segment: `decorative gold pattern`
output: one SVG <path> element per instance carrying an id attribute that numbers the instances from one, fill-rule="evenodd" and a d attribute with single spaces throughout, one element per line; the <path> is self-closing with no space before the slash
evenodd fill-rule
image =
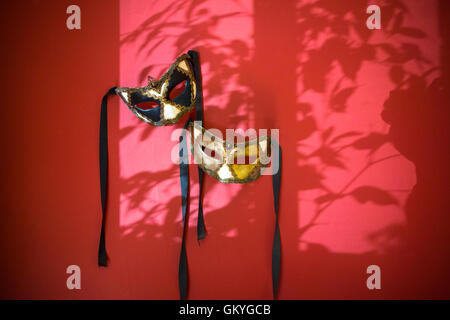
<path id="1" fill-rule="evenodd" d="M 197 92 L 196 94 L 197 86 L 193 66 L 191 61 L 191 57 L 187 54 L 183 54 L 174 62 L 168 70 L 159 80 L 155 80 L 149 77 L 148 86 L 132 88 L 126 87 L 117 88 L 116 92 L 122 99 L 132 112 L 140 119 L 154 126 L 161 126 L 176 123 L 181 117 L 194 108 L 196 100 Z M 183 106 L 178 104 L 173 101 L 169 100 L 168 93 L 168 87 L 171 77 L 175 70 L 179 71 L 188 77 L 191 88 L 191 97 L 189 106 Z M 137 106 L 131 103 L 131 98 L 132 94 L 137 92 L 159 101 L 160 105 L 160 121 L 156 122 L 149 118 L 138 109 Z"/>
<path id="2" fill-rule="evenodd" d="M 225 141 L 214 135 L 195 122 L 190 124 L 189 129 L 191 136 L 191 150 L 195 160 L 202 169 L 204 171 L 221 182 L 226 183 L 245 183 L 254 181 L 261 175 L 261 171 L 269 164 L 263 164 L 260 160 L 260 152 L 267 152 L 271 142 L 270 136 L 266 136 L 250 141 L 243 143 L 235 144 L 227 150 Z M 239 155 L 243 155 L 248 156 L 256 156 L 256 160 L 249 164 L 235 164 L 235 158 Z M 202 146 L 216 152 L 214 157 L 207 154 L 202 150 Z M 210 139 L 201 138 L 205 136 Z"/>

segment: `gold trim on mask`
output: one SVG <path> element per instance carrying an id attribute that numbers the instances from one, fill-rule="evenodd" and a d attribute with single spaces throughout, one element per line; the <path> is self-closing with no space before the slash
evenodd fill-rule
<path id="1" fill-rule="evenodd" d="M 227 148 L 227 143 L 198 124 L 194 122 L 189 124 L 189 130 L 191 133 L 191 148 L 194 158 L 203 171 L 207 173 L 223 183 L 243 183 L 252 182 L 260 176 L 263 169 L 268 165 L 261 162 L 261 152 L 268 154 L 268 148 L 271 143 L 271 136 L 265 136 L 243 143 L 237 143 Z M 236 160 L 238 156 L 253 157 L 257 158 L 252 163 L 246 164 L 236 164 Z M 207 154 L 204 150 L 204 148 L 214 152 L 214 156 Z"/>
<path id="2" fill-rule="evenodd" d="M 186 53 L 177 58 L 177 59 L 163 76 L 158 80 L 156 80 L 149 78 L 148 85 L 143 87 L 137 87 L 133 88 L 125 87 L 117 88 L 116 92 L 122 99 L 132 112 L 140 119 L 152 125 L 159 126 L 176 123 L 181 117 L 192 110 L 195 106 L 197 85 L 194 73 L 194 69 L 189 54 Z M 168 96 L 168 87 L 171 77 L 176 69 L 177 70 L 187 76 L 191 89 L 190 106 L 184 106 L 171 101 Z M 150 97 L 158 101 L 160 106 L 160 121 L 155 122 L 140 111 L 137 106 L 131 103 L 131 97 L 134 93 L 139 93 L 148 97 Z"/>

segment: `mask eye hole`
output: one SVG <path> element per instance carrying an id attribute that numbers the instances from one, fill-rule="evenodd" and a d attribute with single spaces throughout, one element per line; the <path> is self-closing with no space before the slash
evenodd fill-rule
<path id="1" fill-rule="evenodd" d="M 234 159 L 234 163 L 237 164 L 247 164 L 245 165 L 252 164 L 257 156 L 258 155 L 251 155 L 247 152 L 244 154 L 239 154 L 241 155 L 235 154 Z M 239 158 L 239 163 L 238 161 Z"/>
<path id="2" fill-rule="evenodd" d="M 207 155 L 213 158 L 216 158 L 216 154 L 215 150 L 209 148 L 205 146 L 203 146 L 201 147 L 203 152 Z"/>
<path id="3" fill-rule="evenodd" d="M 234 154 L 234 158 L 235 164 L 247 164 L 245 165 L 253 164 L 258 159 L 259 155 L 259 150 L 257 140 L 253 140 L 251 141 L 250 142 L 249 137 L 245 137 L 245 143 L 239 144 L 236 145 L 237 150 Z"/>
<path id="4" fill-rule="evenodd" d="M 186 85 L 186 81 L 183 81 L 179 83 L 174 87 L 172 89 L 169 93 L 169 100 L 173 100 L 185 90 Z"/>
<path id="5" fill-rule="evenodd" d="M 155 108 L 159 106 L 159 103 L 155 101 L 147 101 L 136 104 L 135 106 L 142 110 L 150 110 Z"/>

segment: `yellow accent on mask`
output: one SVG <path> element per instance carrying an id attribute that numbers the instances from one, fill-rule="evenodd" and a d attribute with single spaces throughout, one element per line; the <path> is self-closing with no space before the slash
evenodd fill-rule
<path id="1" fill-rule="evenodd" d="M 237 164 L 233 164 L 232 167 L 233 170 L 236 175 L 239 179 L 246 179 L 248 176 L 252 171 L 255 168 L 256 164 L 243 165 Z"/>
<path id="2" fill-rule="evenodd" d="M 191 123 L 190 127 L 191 133 L 191 142 L 192 150 L 195 160 L 204 171 L 224 183 L 245 183 L 253 181 L 261 175 L 261 169 L 269 164 L 261 163 L 259 147 L 263 153 L 267 150 L 267 145 L 270 144 L 270 136 L 265 136 L 256 140 L 249 141 L 240 145 L 236 144 L 230 148 L 226 148 L 226 142 L 217 136 L 214 135 L 197 123 Z M 237 164 L 235 160 L 239 156 L 244 157 L 249 157 L 252 162 L 248 164 Z M 209 155 L 207 149 L 211 150 L 215 152 L 215 157 Z"/>

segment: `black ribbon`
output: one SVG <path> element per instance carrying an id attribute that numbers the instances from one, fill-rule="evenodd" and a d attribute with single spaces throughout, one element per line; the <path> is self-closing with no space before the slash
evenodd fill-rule
<path id="1" fill-rule="evenodd" d="M 198 212 L 197 229 L 197 239 L 200 244 L 200 240 L 206 237 L 206 231 L 203 214 L 202 194 L 203 190 L 203 174 L 204 176 L 203 170 L 199 167 L 198 166 L 199 186 Z"/>
<path id="2" fill-rule="evenodd" d="M 181 250 L 179 260 L 179 295 L 182 300 L 186 299 L 187 293 L 188 272 L 187 267 L 187 258 L 185 244 L 185 222 L 187 218 L 188 203 L 189 185 L 188 155 L 187 148 L 187 137 L 186 132 L 192 119 L 188 119 L 185 125 L 182 133 L 179 139 L 180 174 L 181 191 L 183 228 Z M 191 50 L 188 53 L 192 60 L 194 68 L 194 76 L 196 80 L 196 105 L 195 120 L 203 121 L 203 101 L 201 81 L 201 72 L 198 52 Z M 202 197 L 203 189 L 203 183 L 204 175 L 202 169 L 198 166 L 199 190 L 197 226 L 197 238 L 199 242 L 206 236 L 206 230 L 204 221 Z M 186 154 L 184 154 L 183 150 L 186 150 Z"/>
<path id="3" fill-rule="evenodd" d="M 273 299 L 276 299 L 278 288 L 280 271 L 281 259 L 281 245 L 280 232 L 278 220 L 279 216 L 279 200 L 281 177 L 281 167 L 282 159 L 281 146 L 277 145 L 279 152 L 279 156 L 278 163 L 279 165 L 277 173 L 272 175 L 273 193 L 274 202 L 275 220 L 275 228 L 273 244 L 272 253 L 272 271 L 273 293 Z"/>
<path id="4" fill-rule="evenodd" d="M 187 212 L 189 188 L 189 178 L 186 131 L 192 119 L 188 119 L 179 140 L 180 172 L 183 228 L 182 241 L 179 264 L 179 287 L 180 299 L 186 299 L 187 293 L 188 272 L 187 267 L 187 258 L 185 244 L 185 222 L 187 218 Z M 279 167 L 277 173 L 272 176 L 275 218 L 275 228 L 272 252 L 272 272 L 273 298 L 276 299 L 278 289 L 281 261 L 281 242 L 279 225 L 278 220 L 279 214 L 279 200 L 281 177 L 281 162 L 282 156 L 280 147 L 277 143 L 279 157 L 278 161 Z M 195 120 L 203 121 L 203 101 L 201 81 L 201 75 L 199 57 L 197 51 L 188 51 L 194 63 L 194 72 L 197 84 Z M 202 198 L 204 173 L 202 169 L 198 166 L 199 186 L 198 215 L 197 224 L 197 238 L 200 244 L 201 239 L 205 238 L 206 234 L 203 212 L 203 207 Z M 182 152 L 186 149 L 186 155 Z"/>
<path id="5" fill-rule="evenodd" d="M 199 55 L 197 51 L 190 50 L 188 53 L 191 57 L 193 62 L 194 69 L 194 73 L 197 85 L 196 100 L 196 104 L 195 121 L 203 121 L 203 102 L 202 87 L 201 70 L 199 58 Z M 206 236 L 206 231 L 203 213 L 203 203 L 202 199 L 203 185 L 204 175 L 202 169 L 198 166 L 199 190 L 198 210 L 197 227 L 197 238 L 199 242 Z"/>
<path id="6" fill-rule="evenodd" d="M 108 168 L 108 142 L 107 131 L 108 133 L 107 124 L 107 100 L 109 95 L 116 94 L 116 87 L 112 87 L 114 88 L 109 89 L 102 99 L 101 106 L 100 124 L 99 143 L 99 156 L 100 178 L 101 203 L 102 207 L 102 217 L 100 238 L 99 242 L 98 257 L 98 266 L 107 266 L 107 257 L 105 239 L 105 231 L 106 209 L 107 184 Z"/>
<path id="7" fill-rule="evenodd" d="M 187 218 L 188 208 L 189 184 L 189 174 L 187 144 L 187 139 L 186 130 L 190 122 L 189 118 L 185 125 L 182 133 L 179 139 L 179 152 L 180 162 L 179 166 L 180 170 L 181 197 L 182 203 L 182 239 L 180 256 L 179 261 L 179 293 L 182 300 L 186 299 L 187 293 L 188 272 L 187 267 L 187 258 L 185 244 L 185 231 L 186 229 L 185 224 Z M 186 153 L 183 151 L 186 150 Z"/>

